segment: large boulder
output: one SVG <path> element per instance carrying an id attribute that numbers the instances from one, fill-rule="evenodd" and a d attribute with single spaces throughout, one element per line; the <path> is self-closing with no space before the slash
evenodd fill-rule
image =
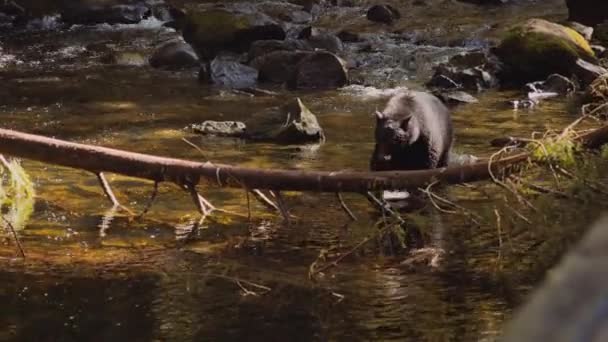
<path id="1" fill-rule="evenodd" d="M 603 22 L 603 21 L 608 20 L 608 2 L 604 0 L 565 0 L 569 11 L 569 20 L 575 21 L 587 25 L 593 26 Z"/>
<path id="2" fill-rule="evenodd" d="M 264 40 L 253 42 L 250 49 L 248 53 L 248 59 L 252 61 L 259 57 L 269 54 L 273 52 L 281 51 L 312 50 L 312 48 L 307 42 L 302 40 L 287 39 L 285 40 Z"/>
<path id="3" fill-rule="evenodd" d="M 214 8 L 201 11 L 194 11 L 188 14 L 184 21 L 183 34 L 185 41 L 192 45 L 199 56 L 205 60 L 212 60 L 221 50 L 228 50 L 238 52 L 244 52 L 248 50 L 253 42 L 260 40 L 285 40 L 285 32 L 281 25 L 262 13 L 251 11 L 242 11 Z"/>
<path id="4" fill-rule="evenodd" d="M 541 80 L 554 73 L 565 75 L 571 75 L 575 70 L 579 59 L 591 62 L 596 62 L 594 53 L 589 44 L 582 36 L 573 29 L 541 19 L 531 19 L 523 24 L 512 28 L 506 35 L 498 47 L 494 51 L 503 64 L 503 71 L 500 76 L 504 81 L 522 83 L 537 80 Z"/>
<path id="5" fill-rule="evenodd" d="M 336 55 L 329 52 L 321 51 L 317 51 L 307 55 L 299 61 L 295 68 L 293 75 L 288 83 L 289 88 L 294 89 L 332 89 L 341 87 L 348 84 L 349 80 L 348 71 L 344 61 Z"/>
<path id="6" fill-rule="evenodd" d="M 306 51 L 284 51 L 278 50 L 258 57 L 252 61 L 250 65 L 259 71 L 259 82 L 281 83 L 280 84 L 288 82 L 294 78 L 296 68 L 299 62 L 304 58 L 312 54 L 312 52 Z"/>

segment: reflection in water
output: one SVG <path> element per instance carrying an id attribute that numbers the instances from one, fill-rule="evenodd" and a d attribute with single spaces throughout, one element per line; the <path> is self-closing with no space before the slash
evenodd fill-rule
<path id="1" fill-rule="evenodd" d="M 105 212 L 105 214 L 101 217 L 99 225 L 98 224 L 99 230 L 99 236 L 100 238 L 104 238 L 107 234 L 106 235 L 107 232 L 110 228 L 111 224 L 115 217 L 116 213 L 120 210 L 120 206 L 114 205 L 116 206 L 113 206 Z"/>

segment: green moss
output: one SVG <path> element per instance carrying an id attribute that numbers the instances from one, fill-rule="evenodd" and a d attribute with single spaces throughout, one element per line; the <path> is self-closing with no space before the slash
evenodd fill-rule
<path id="1" fill-rule="evenodd" d="M 8 220 L 9 220 L 15 229 L 22 229 L 33 212 L 35 195 L 33 185 L 27 174 L 19 162 L 15 160 L 11 160 L 6 168 L 0 166 L 0 212 Z"/>
<path id="2" fill-rule="evenodd" d="M 203 12 L 196 12 L 189 15 L 186 24 L 190 34 L 194 41 L 200 44 L 219 44 L 231 41 L 235 38 L 235 34 L 240 30 L 248 28 L 249 22 L 247 18 L 222 10 L 212 10 Z"/>
<path id="3" fill-rule="evenodd" d="M 558 139 L 549 139 L 541 142 L 543 144 L 530 144 L 529 147 L 531 153 L 532 159 L 538 162 L 561 166 L 566 168 L 574 166 L 576 163 L 576 155 L 579 150 L 580 152 L 580 146 L 570 139 L 566 138 L 560 138 Z"/>
<path id="4" fill-rule="evenodd" d="M 594 54 L 588 42 L 577 32 L 569 28 L 542 20 L 534 19 L 514 28 L 507 32 L 496 52 L 509 72 L 513 73 L 514 78 L 522 78 L 526 80 L 539 80 L 553 73 L 570 74 L 576 60 L 580 58 L 589 61 L 595 61 Z"/>

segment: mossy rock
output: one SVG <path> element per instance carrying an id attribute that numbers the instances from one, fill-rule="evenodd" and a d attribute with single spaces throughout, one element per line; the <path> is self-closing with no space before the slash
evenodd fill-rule
<path id="1" fill-rule="evenodd" d="M 202 59 L 211 60 L 220 50 L 228 50 L 240 52 L 247 51 L 254 41 L 273 39 L 284 40 L 285 32 L 281 26 L 268 17 L 261 13 L 242 13 L 230 11 L 223 9 L 210 9 L 208 10 L 189 13 L 185 21 L 183 32 L 183 37 L 195 50 Z"/>
<path id="2" fill-rule="evenodd" d="M 567 75 L 571 74 L 578 58 L 591 62 L 596 62 L 594 53 L 589 44 L 579 33 L 570 28 L 541 19 L 533 19 L 511 29 L 506 35 L 499 46 L 494 51 L 504 65 L 504 70 L 500 76 L 505 81 L 526 82 L 544 79 L 551 74 L 557 73 Z"/>

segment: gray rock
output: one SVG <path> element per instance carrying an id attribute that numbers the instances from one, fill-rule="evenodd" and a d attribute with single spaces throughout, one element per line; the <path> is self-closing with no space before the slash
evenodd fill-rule
<path id="1" fill-rule="evenodd" d="M 596 79 L 602 75 L 607 73 L 608 71 L 603 67 L 586 61 L 581 59 L 578 59 L 575 64 L 573 71 L 575 75 L 580 81 L 582 85 L 587 85 L 592 83 Z"/>
<path id="2" fill-rule="evenodd" d="M 199 65 L 199 59 L 195 52 L 190 45 L 180 40 L 167 43 L 161 46 L 154 52 L 149 61 L 150 65 L 155 68 L 161 68 L 171 70 L 176 70 L 193 67 Z"/>
<path id="3" fill-rule="evenodd" d="M 213 121 L 209 120 L 199 124 L 192 124 L 192 130 L 196 133 L 204 135 L 220 136 L 225 137 L 235 137 L 240 138 L 244 136 L 246 132 L 246 126 L 243 122 L 233 121 Z"/>
<path id="4" fill-rule="evenodd" d="M 466 92 L 457 90 L 452 91 L 435 92 L 433 93 L 438 97 L 445 103 L 451 106 L 464 103 L 479 103 L 478 99 Z"/>
<path id="5" fill-rule="evenodd" d="M 236 89 L 253 87 L 256 85 L 258 78 L 258 71 L 251 67 L 240 63 L 231 59 L 218 56 L 210 64 L 210 72 L 211 80 L 215 85 L 223 87 Z"/>

